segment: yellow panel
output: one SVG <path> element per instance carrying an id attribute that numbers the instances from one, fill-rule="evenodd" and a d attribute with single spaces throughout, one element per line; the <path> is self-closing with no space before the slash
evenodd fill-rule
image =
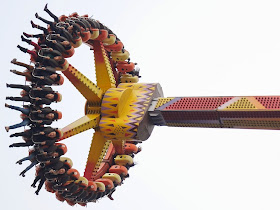
<path id="1" fill-rule="evenodd" d="M 169 102 L 175 98 L 173 97 L 171 98 L 159 98 L 158 100 L 155 108 L 157 108 Z"/>
<path id="2" fill-rule="evenodd" d="M 235 102 L 227 106 L 224 110 L 232 109 L 236 110 L 237 109 L 257 109 L 255 105 L 250 102 L 246 97 L 242 97 L 242 98 Z"/>
<path id="3" fill-rule="evenodd" d="M 102 43 L 98 41 L 93 41 L 92 44 L 94 50 L 95 64 L 95 68 L 96 74 L 97 84 L 104 92 L 108 90 L 109 88 L 116 87 L 116 83 L 111 66 L 106 52 Z"/>
<path id="4" fill-rule="evenodd" d="M 117 154 L 124 154 L 125 145 L 125 141 L 121 140 L 112 140 L 112 142 L 116 151 Z M 115 131 L 117 134 L 116 128 Z M 119 127 L 121 127 L 120 125 Z"/>
<path id="5" fill-rule="evenodd" d="M 101 88 L 97 86 L 85 76 L 75 68 L 73 66 L 69 65 L 69 68 L 65 71 L 63 73 L 82 95 L 89 101 L 101 101 L 103 94 L 103 92 Z"/>
<path id="6" fill-rule="evenodd" d="M 98 126 L 100 119 L 100 114 L 88 114 L 86 115 L 72 123 L 68 125 L 62 129 L 63 133 L 63 137 L 59 140 L 65 139 L 82 132 L 92 128 L 96 128 Z"/>
<path id="7" fill-rule="evenodd" d="M 110 141 L 105 140 L 101 132 L 100 131 L 96 131 L 93 136 L 91 145 L 87 161 L 85 172 L 85 177 L 89 179 L 90 179 L 92 173 L 96 173 L 97 172 L 102 161 L 110 144 Z"/>
<path id="8" fill-rule="evenodd" d="M 258 100 L 257 101 L 255 97 L 246 97 L 250 103 L 251 101 L 252 105 L 253 103 L 254 105 L 257 109 L 266 109 Z"/>

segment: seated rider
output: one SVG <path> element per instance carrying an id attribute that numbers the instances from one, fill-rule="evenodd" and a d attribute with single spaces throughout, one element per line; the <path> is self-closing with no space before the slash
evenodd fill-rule
<path id="1" fill-rule="evenodd" d="M 26 92 L 24 93 L 23 93 L 22 97 L 6 97 L 6 100 L 21 101 L 29 102 L 33 103 L 37 106 L 44 104 L 50 105 L 52 102 L 57 101 L 55 102 L 60 102 L 62 98 L 62 95 L 59 93 L 55 91 L 50 87 L 39 87 L 33 88 L 27 85 L 9 84 L 7 84 L 7 87 L 14 88 L 20 88 L 24 90 Z"/>
<path id="2" fill-rule="evenodd" d="M 22 147 L 33 146 L 34 144 L 32 140 L 33 134 L 38 132 L 43 131 L 49 127 L 33 127 L 30 129 L 24 130 L 23 132 L 15 133 L 10 135 L 10 137 L 17 137 L 21 136 L 25 142 L 15 143 L 12 144 L 8 147 Z M 45 145 L 46 145 L 46 142 L 42 143 Z M 53 131 L 55 131 L 55 129 L 50 130 Z M 50 126 L 49 128 L 51 128 Z"/>
<path id="3" fill-rule="evenodd" d="M 67 62 L 62 55 L 58 50 L 55 50 L 51 48 L 42 48 L 38 53 L 38 62 L 41 62 L 43 66 L 50 66 L 54 68 L 59 67 L 59 68 L 63 67 L 63 65 Z"/>
<path id="4" fill-rule="evenodd" d="M 25 176 L 25 173 L 32 168 L 32 167 L 40 162 L 41 163 L 50 162 L 48 161 L 52 162 L 53 159 L 58 159 L 67 152 L 67 148 L 66 145 L 62 144 L 55 144 L 57 145 L 43 146 L 37 148 L 35 147 L 30 150 L 30 155 L 17 161 L 16 163 L 21 165 L 23 161 L 30 160 L 31 162 L 31 164 L 24 170 L 20 173 L 20 175 Z"/>
<path id="5" fill-rule="evenodd" d="M 22 122 L 11 126 L 6 126 L 5 128 L 7 132 L 11 129 L 13 129 L 28 125 L 32 123 L 34 124 L 35 123 L 41 125 L 47 124 L 49 125 L 55 120 L 61 119 L 62 115 L 62 113 L 58 111 L 54 110 L 53 110 L 49 107 L 42 108 L 35 111 L 32 111 L 33 108 L 29 107 L 25 107 L 23 108 L 6 104 L 5 103 L 5 107 L 16 110 L 22 112 L 21 117 L 23 120 Z"/>
<path id="6" fill-rule="evenodd" d="M 63 135 L 62 131 L 59 129 L 55 129 L 51 127 L 43 127 L 45 128 L 37 132 L 34 132 L 32 136 L 32 142 L 36 144 L 39 144 L 43 142 L 54 141 L 54 142 L 61 138 Z"/>
<path id="7" fill-rule="evenodd" d="M 54 69 L 50 67 L 39 67 L 34 69 L 31 76 L 32 76 L 32 80 L 30 80 L 38 86 L 51 85 L 62 85 L 64 81 L 64 80 L 63 76 L 57 73 L 56 73 Z"/>
<path id="8" fill-rule="evenodd" d="M 31 121 L 37 123 L 39 123 L 41 125 L 45 124 L 49 125 L 55 120 L 61 119 L 62 117 L 62 113 L 60 111 L 54 110 L 53 110 L 49 107 L 46 107 L 32 111 L 31 112 L 29 115 Z"/>
<path id="9" fill-rule="evenodd" d="M 44 173 L 42 179 L 47 180 L 51 182 L 55 182 L 58 183 L 60 179 L 62 179 L 67 176 L 68 176 L 67 171 L 71 168 L 73 164 L 71 159 L 69 158 L 64 157 L 60 157 L 59 161 L 54 163 L 47 164 L 44 169 Z M 38 186 L 37 193 L 36 193 L 37 195 L 40 190 L 40 186 Z M 36 184 L 34 179 L 34 185 Z"/>

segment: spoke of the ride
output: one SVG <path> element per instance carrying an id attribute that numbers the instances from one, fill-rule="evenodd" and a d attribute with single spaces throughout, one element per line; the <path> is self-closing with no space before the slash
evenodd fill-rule
<path id="1" fill-rule="evenodd" d="M 106 144 L 109 145 L 107 150 L 106 154 L 103 159 L 98 170 L 99 171 L 94 170 L 91 175 L 91 180 L 95 180 L 102 177 L 103 174 L 107 172 L 110 167 L 113 163 L 113 157 L 115 153 L 115 149 L 112 143 L 109 143 L 112 141 L 107 141 Z"/>
<path id="2" fill-rule="evenodd" d="M 89 153 L 85 170 L 84 175 L 88 180 L 91 180 L 92 176 L 92 174 L 97 172 L 107 150 L 110 144 L 110 141 L 106 140 L 105 139 L 100 131 L 97 130 L 94 134 L 93 136 L 91 145 Z"/>
<path id="3" fill-rule="evenodd" d="M 111 65 L 106 52 L 104 48 L 102 43 L 98 41 L 91 41 L 90 43 L 93 48 L 94 52 L 95 64 L 96 78 L 98 87 L 100 87 L 104 92 L 108 90 L 109 88 L 116 87 L 116 83 L 114 75 L 112 70 Z"/>
<path id="4" fill-rule="evenodd" d="M 113 144 L 117 154 L 124 154 L 125 146 L 124 148 L 125 142 L 126 141 L 120 140 L 116 140 L 112 141 Z"/>
<path id="5" fill-rule="evenodd" d="M 101 100 L 103 93 L 102 89 L 96 85 L 90 80 L 75 68 L 71 65 L 69 65 L 68 69 L 62 72 L 64 73 L 64 74 L 69 80 L 84 97 L 89 101 L 101 101 Z"/>
<path id="6" fill-rule="evenodd" d="M 159 98 L 153 101 L 153 105 L 149 108 L 149 113 L 154 124 L 159 125 L 182 127 L 197 127 L 232 128 L 264 129 L 273 129 L 277 130 L 280 129 L 280 96 L 242 96 L 238 97 L 185 97 L 163 98 Z"/>
<path id="7" fill-rule="evenodd" d="M 100 119 L 100 114 L 87 114 L 74 122 L 68 125 L 62 129 L 63 133 L 63 137 L 59 140 L 62 140 L 70 137 L 85 131 L 90 129 L 98 127 L 98 126 Z"/>

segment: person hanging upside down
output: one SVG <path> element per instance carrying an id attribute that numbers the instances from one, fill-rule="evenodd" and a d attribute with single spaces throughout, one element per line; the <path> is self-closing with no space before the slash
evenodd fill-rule
<path id="1" fill-rule="evenodd" d="M 60 35 L 61 34 L 49 34 L 46 38 L 48 42 L 54 43 L 58 43 L 63 46 L 65 50 L 69 50 L 71 49 L 71 45 L 69 41 L 65 37 Z"/>
<path id="2" fill-rule="evenodd" d="M 45 124 L 49 125 L 55 120 L 61 119 L 62 117 L 62 113 L 59 111 L 54 110 L 49 107 L 45 107 L 37 110 L 31 111 L 29 115 L 31 121 L 35 123 L 39 123 L 41 125 Z"/>
<path id="3" fill-rule="evenodd" d="M 39 163 L 52 162 L 52 160 L 57 159 L 57 160 L 63 155 L 67 152 L 67 148 L 65 144 L 57 144 L 55 145 L 48 146 L 44 146 L 37 148 L 32 148 L 30 151 L 30 155 L 17 161 L 16 163 L 21 165 L 23 161 L 29 160 L 32 162 L 31 163 L 26 169 L 22 171 L 20 175 L 25 176 L 24 174 L 33 167 L 33 166 L 38 164 Z"/>
<path id="4" fill-rule="evenodd" d="M 9 105 L 5 103 L 5 107 L 16 110 L 22 112 L 23 116 L 22 114 L 21 116 L 23 120 L 21 123 L 11 126 L 4 127 L 8 133 L 9 129 L 12 129 L 28 125 L 32 123 L 35 123 L 41 126 L 42 125 L 47 124 L 49 125 L 55 120 L 61 119 L 62 115 L 62 113 L 58 111 L 54 110 L 53 110 L 49 107 L 42 108 L 35 111 L 32 111 L 31 107 L 27 108 L 23 108 L 15 106 Z"/>
<path id="5" fill-rule="evenodd" d="M 34 144 L 32 140 L 33 134 L 40 132 L 42 132 L 46 131 L 50 132 L 58 130 L 50 127 L 33 127 L 30 129 L 24 130 L 23 132 L 15 133 L 10 135 L 10 137 L 19 137 L 21 136 L 25 142 L 15 143 L 12 144 L 8 147 L 20 147 L 33 146 Z M 59 133 L 63 134 L 60 132 L 59 132 Z M 47 145 L 49 144 L 44 144 Z"/>
<path id="6" fill-rule="evenodd" d="M 44 127 L 41 131 L 33 133 L 32 140 L 33 143 L 38 144 L 42 144 L 40 143 L 46 142 L 46 144 L 50 144 L 57 141 L 57 140 L 63 136 L 63 132 L 59 129 L 55 129 L 51 127 Z"/>
<path id="7" fill-rule="evenodd" d="M 36 12 L 35 17 L 39 19 L 50 26 L 50 29 L 54 32 L 56 32 L 62 35 L 63 36 L 65 36 L 69 41 L 73 41 L 73 38 L 69 32 L 63 27 L 58 26 L 58 21 L 53 21 L 55 22 L 49 21 L 41 17 L 40 17 Z M 48 13 L 53 15 L 54 16 L 51 12 L 47 9 Z M 44 30 L 40 28 L 42 27 L 38 28 L 42 30 Z M 38 27 L 38 25 L 35 26 Z"/>
<path id="8" fill-rule="evenodd" d="M 53 187 L 53 189 L 57 190 L 61 195 L 64 191 L 65 191 L 69 192 L 74 185 L 75 185 L 74 181 L 76 181 L 80 176 L 79 172 L 75 169 L 72 168 L 67 171 L 68 178 L 61 179 L 57 180 L 57 181 Z"/>
<path id="9" fill-rule="evenodd" d="M 35 68 L 31 75 L 32 77 L 31 81 L 37 86 L 41 87 L 45 85 L 62 85 L 64 81 L 64 80 L 63 76 L 57 73 L 46 70 L 42 70 L 47 68 L 43 67 L 40 67 L 42 68 Z"/>
<path id="10" fill-rule="evenodd" d="M 57 101 L 55 102 L 60 102 L 62 98 L 62 95 L 59 93 L 55 91 L 53 91 L 51 87 L 41 87 L 31 88 L 30 86 L 26 85 L 11 84 L 7 84 L 7 87 L 16 88 L 20 88 L 24 90 L 26 92 L 21 94 L 22 97 L 6 97 L 6 100 L 21 101 L 30 102 L 34 103 L 35 106 L 38 106 L 44 104 L 50 105 L 52 102 Z"/>
<path id="11" fill-rule="evenodd" d="M 53 161 L 48 164 L 40 164 L 36 169 L 36 176 L 34 180 L 34 181 L 31 186 L 35 188 L 38 181 L 40 181 L 37 189 L 35 193 L 37 195 L 38 195 L 40 190 L 47 179 L 45 175 L 46 174 L 47 174 L 52 170 L 57 170 L 61 169 L 64 165 L 65 164 L 61 161 L 53 162 Z M 61 170 L 61 174 L 63 171 L 64 170 Z"/>
<path id="12" fill-rule="evenodd" d="M 15 70 L 9 70 L 13 73 L 18 75 L 25 76 L 26 80 L 36 84 L 36 86 L 53 85 L 62 85 L 64 81 L 64 80 L 63 76 L 57 73 L 56 73 L 55 69 L 54 69 L 50 67 L 38 67 L 31 71 L 28 71 L 27 69 L 23 72 L 22 72 Z"/>
<path id="13" fill-rule="evenodd" d="M 42 48 L 38 53 L 38 61 L 42 63 L 42 65 L 46 66 L 50 66 L 54 68 L 64 68 L 65 65 L 67 65 L 67 62 L 59 51 L 55 50 L 51 48 Z"/>
<path id="14" fill-rule="evenodd" d="M 61 53 L 65 53 L 66 51 L 65 46 L 68 42 L 68 45 L 70 45 L 71 48 L 71 46 L 70 44 L 65 37 L 66 41 L 64 42 L 65 41 L 60 42 L 56 40 L 50 39 L 51 35 L 52 37 L 56 35 L 56 34 L 49 34 L 46 38 L 46 44 L 48 47 L 58 51 Z M 60 34 L 58 34 L 61 38 L 63 36 L 60 36 Z"/>
<path id="15" fill-rule="evenodd" d="M 40 40 L 38 40 L 38 44 L 34 42 L 21 36 L 22 41 L 26 42 L 31 45 L 34 46 L 36 51 L 39 51 L 42 47 L 40 46 L 46 45 L 49 47 L 53 48 L 61 52 L 62 53 L 67 49 L 63 48 L 70 45 L 70 49 L 71 47 L 71 46 L 67 39 L 61 36 L 60 40 L 63 39 L 63 41 L 59 42 L 58 42 L 55 40 L 50 40 L 50 39 L 46 37 L 49 37 L 55 35 L 59 35 L 60 37 L 60 34 L 44 34 L 46 35 L 40 34 L 42 35 L 36 35 L 39 36 Z M 30 35 L 25 33 L 24 34 L 30 37 L 34 37 L 34 35 Z"/>

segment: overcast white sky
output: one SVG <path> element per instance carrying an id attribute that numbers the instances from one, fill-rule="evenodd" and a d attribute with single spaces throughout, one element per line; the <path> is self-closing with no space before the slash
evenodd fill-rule
<path id="1" fill-rule="evenodd" d="M 49 8 L 58 15 L 75 12 L 92 15 L 113 30 L 123 42 L 130 53 L 132 61 L 137 62 L 141 68 L 142 82 L 160 82 L 166 96 L 223 96 L 256 95 L 279 95 L 280 45 L 280 1 L 237 0 L 233 1 L 223 0 L 184 0 L 148 1 L 114 0 L 100 1 L 93 0 L 81 1 L 66 0 L 56 1 L 49 0 Z M 104 210 L 111 209 L 159 209 L 164 210 L 177 209 L 200 210 L 255 210 L 268 209 L 272 210 L 280 208 L 280 135 L 278 131 L 181 128 L 157 127 L 148 141 L 142 144 L 143 150 L 135 159 L 137 165 L 130 170 L 130 177 L 114 194 L 114 202 L 106 198 L 95 204 L 89 204 L 88 208 Z M 24 79 L 9 72 L 11 68 L 22 69 L 9 63 L 12 58 L 27 62 L 29 56 L 20 52 L 16 47 L 20 42 L 20 36 L 23 31 L 31 33 L 40 32 L 30 27 L 30 19 L 41 24 L 34 16 L 37 11 L 41 16 L 48 17 L 42 10 L 47 1 L 31 0 L 27 1 L 11 0 L 2 3 L 2 29 L 0 34 L 1 48 L 2 77 L 0 81 L 1 103 L 1 113 L 2 119 L 0 123 L 1 185 L 0 193 L 1 209 L 44 210 L 73 209 L 67 205 L 56 200 L 54 195 L 42 190 L 39 197 L 30 186 L 34 178 L 34 170 L 29 171 L 24 178 L 18 176 L 28 163 L 18 166 L 14 162 L 28 154 L 27 150 L 18 148 L 9 149 L 8 145 L 22 140 L 18 138 L 10 139 L 3 127 L 20 121 L 19 113 L 4 108 L 5 95 L 17 95 L 19 91 L 5 88 L 5 83 L 23 83 Z M 63 127 L 83 115 L 85 101 L 67 81 L 64 86 L 56 88 L 63 94 L 63 101 L 53 106 L 63 111 L 63 119 L 53 126 Z M 69 149 L 67 156 L 71 157 L 76 168 L 83 172 L 93 131 L 89 131 L 65 141 Z M 93 57 L 87 46 L 82 46 L 69 61 L 89 78 L 94 79 Z M 75 206 L 74 209 L 82 209 L 84 207 Z M 8 101 L 12 104 L 21 104 Z"/>

